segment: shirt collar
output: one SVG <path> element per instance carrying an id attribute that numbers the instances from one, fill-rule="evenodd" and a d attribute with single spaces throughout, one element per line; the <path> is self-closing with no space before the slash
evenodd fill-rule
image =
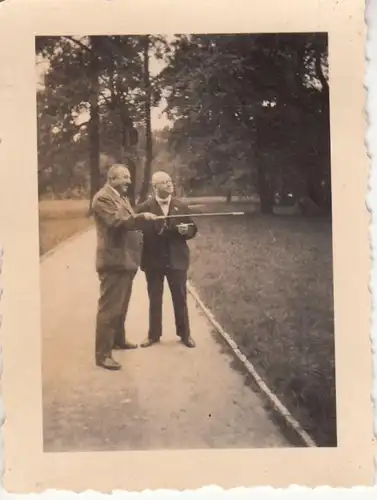
<path id="1" fill-rule="evenodd" d="M 156 200 L 161 206 L 161 204 L 166 205 L 170 205 L 171 199 L 171 195 L 170 195 L 166 198 L 165 199 L 159 198 L 156 194 Z"/>

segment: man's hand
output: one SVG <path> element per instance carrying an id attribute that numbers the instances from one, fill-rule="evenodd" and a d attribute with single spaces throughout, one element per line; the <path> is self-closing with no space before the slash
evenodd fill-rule
<path id="1" fill-rule="evenodd" d="M 187 235 L 189 230 L 189 227 L 190 225 L 186 223 L 181 223 L 177 225 L 178 232 L 182 235 Z"/>
<path id="2" fill-rule="evenodd" d="M 148 212 L 144 212 L 140 214 L 144 220 L 151 221 L 156 220 L 157 216 L 158 215 Z"/>

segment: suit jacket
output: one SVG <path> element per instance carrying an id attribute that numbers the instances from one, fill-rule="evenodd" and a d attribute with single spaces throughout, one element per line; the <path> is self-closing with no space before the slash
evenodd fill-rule
<path id="1" fill-rule="evenodd" d="M 173 219 L 154 221 L 147 221 L 143 222 L 143 244 L 141 260 L 141 270 L 168 268 L 178 270 L 187 270 L 189 266 L 190 254 L 187 240 L 193 238 L 197 233 L 197 226 L 191 218 Z M 164 215 L 160 206 L 154 197 L 135 207 L 135 212 L 139 213 L 144 212 L 149 212 L 159 215 Z M 169 209 L 169 215 L 189 214 L 189 208 L 183 202 L 172 196 Z M 187 235 L 182 235 L 178 232 L 177 225 L 180 223 L 188 223 L 192 224 Z"/>
<path id="2" fill-rule="evenodd" d="M 140 264 L 142 241 L 142 235 L 140 231 L 139 222 L 136 215 L 127 200 L 118 195 L 107 183 L 93 198 L 92 208 L 96 225 L 97 237 L 96 268 L 98 272 L 105 271 L 114 271 L 137 270 Z"/>

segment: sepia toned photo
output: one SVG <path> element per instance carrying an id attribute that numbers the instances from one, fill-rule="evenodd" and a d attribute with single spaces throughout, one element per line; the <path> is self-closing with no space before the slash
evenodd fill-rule
<path id="1" fill-rule="evenodd" d="M 0 179 L 0 240 L 3 248 L 1 345 L 3 358 L 2 393 L 4 409 L 5 484 L 8 492 L 28 493 L 54 489 L 108 492 L 116 490 L 191 489 L 212 485 L 228 488 L 243 486 L 345 486 L 373 484 L 372 370 L 370 337 L 368 212 L 365 204 L 369 164 L 365 147 L 363 6 L 353 2 L 258 3 L 220 2 L 216 9 L 206 0 L 178 6 L 171 2 L 142 2 L 132 6 L 116 1 L 61 2 L 50 0 L 22 14 L 13 6 L 4 6 L 6 25 L 0 36 L 1 91 L 0 152 L 3 166 Z"/>
<path id="2" fill-rule="evenodd" d="M 37 70 L 39 227 L 41 263 L 43 430 L 45 451 L 105 450 L 171 448 L 247 448 L 299 446 L 337 446 L 336 421 L 333 302 L 328 42 L 327 33 L 273 33 L 265 34 L 36 37 Z M 198 304 L 197 295 L 270 388 L 263 392 Z M 270 390 L 298 423 L 296 428 L 271 403 Z M 187 288 L 187 279 L 197 292 L 194 297 Z"/>

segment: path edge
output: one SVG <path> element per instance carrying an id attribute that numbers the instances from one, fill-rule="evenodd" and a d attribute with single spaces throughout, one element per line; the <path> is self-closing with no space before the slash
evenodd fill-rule
<path id="1" fill-rule="evenodd" d="M 49 257 L 56 253 L 56 252 L 72 242 L 72 241 L 89 232 L 94 229 L 94 227 L 90 225 L 89 226 L 85 228 L 74 233 L 70 236 L 56 245 L 46 252 L 39 257 L 39 262 L 41 263 Z"/>
<path id="2" fill-rule="evenodd" d="M 266 396 L 273 407 L 280 415 L 288 425 L 298 436 L 307 447 L 317 447 L 316 443 L 302 427 L 280 400 L 271 390 L 252 364 L 242 352 L 237 344 L 233 339 L 221 326 L 215 318 L 213 314 L 201 299 L 194 285 L 188 280 L 187 285 L 188 291 L 211 324 L 227 343 L 235 356 L 239 359 L 247 371 L 252 377 L 261 392 Z"/>

